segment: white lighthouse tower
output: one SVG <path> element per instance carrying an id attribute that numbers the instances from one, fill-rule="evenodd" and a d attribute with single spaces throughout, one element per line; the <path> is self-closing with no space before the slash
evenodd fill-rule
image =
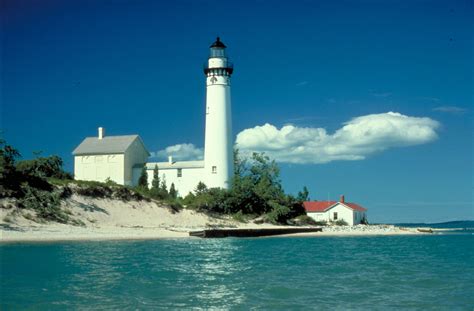
<path id="1" fill-rule="evenodd" d="M 207 88 L 206 99 L 205 143 L 204 162 L 205 179 L 207 187 L 229 188 L 233 173 L 233 146 L 231 116 L 231 101 L 230 82 L 233 71 L 233 66 L 226 55 L 225 48 L 227 47 L 221 42 L 218 36 L 216 40 L 210 47 L 210 55 L 207 63 L 204 69 L 206 76 L 206 84 Z"/>

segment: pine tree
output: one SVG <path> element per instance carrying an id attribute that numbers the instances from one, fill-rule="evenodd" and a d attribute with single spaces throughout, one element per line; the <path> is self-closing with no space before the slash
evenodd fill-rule
<path id="1" fill-rule="evenodd" d="M 156 164 L 153 171 L 152 189 L 154 190 L 158 190 L 160 187 L 160 182 L 158 166 Z"/>
<path id="2" fill-rule="evenodd" d="M 306 186 L 304 186 L 302 191 L 298 192 L 297 199 L 297 200 L 302 202 L 311 200 L 310 199 L 309 196 L 309 192 Z"/>
<path id="3" fill-rule="evenodd" d="M 202 182 L 200 181 L 197 185 L 194 191 L 197 194 L 201 194 L 207 191 L 208 190 L 206 185 Z"/>
<path id="4" fill-rule="evenodd" d="M 160 180 L 159 176 L 158 167 L 156 164 L 153 171 L 153 177 L 150 190 L 150 195 L 154 198 L 159 199 L 160 197 Z"/>
<path id="5" fill-rule="evenodd" d="M 177 191 L 176 191 L 174 183 L 173 182 L 170 186 L 169 195 L 172 199 L 176 199 L 177 197 Z"/>
<path id="6" fill-rule="evenodd" d="M 141 188 L 148 189 L 148 175 L 146 170 L 146 166 L 143 166 L 140 177 L 138 181 L 138 186 Z"/>
<path id="7" fill-rule="evenodd" d="M 162 175 L 161 181 L 160 192 L 160 197 L 163 199 L 167 198 L 169 194 L 167 188 L 166 182 L 166 178 L 165 175 Z"/>

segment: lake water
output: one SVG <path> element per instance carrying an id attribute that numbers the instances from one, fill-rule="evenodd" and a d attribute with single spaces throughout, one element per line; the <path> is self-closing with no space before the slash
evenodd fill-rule
<path id="1" fill-rule="evenodd" d="M 1 275 L 1 310 L 32 309 L 38 310 L 91 309 L 105 310 L 128 309 L 265 309 L 290 310 L 317 309 L 321 310 L 340 309 L 383 310 L 398 309 L 474 310 L 474 236 L 470 233 L 412 236 L 288 238 L 222 239 L 177 239 L 173 240 L 46 243 L 28 244 L 22 243 L 0 245 Z"/>

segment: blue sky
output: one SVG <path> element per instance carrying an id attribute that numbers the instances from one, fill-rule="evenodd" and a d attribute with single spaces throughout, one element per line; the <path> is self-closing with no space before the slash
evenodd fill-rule
<path id="1" fill-rule="evenodd" d="M 222 38 L 235 65 L 232 85 L 233 133 L 240 136 L 241 149 L 266 151 L 280 163 L 283 183 L 288 192 L 295 193 L 306 184 L 314 200 L 336 199 L 341 195 L 368 208 L 370 220 L 379 222 L 424 221 L 430 222 L 461 219 L 474 219 L 473 190 L 473 6 L 471 1 L 242 1 L 237 2 L 193 1 L 41 1 L 7 0 L 2 2 L 2 62 L 1 127 L 8 142 L 19 148 L 24 158 L 31 158 L 34 151 L 43 151 L 43 155 L 57 154 L 64 158 L 67 169 L 73 171 L 71 150 L 86 136 L 96 136 L 97 126 L 104 126 L 108 135 L 139 134 L 152 153 L 177 144 L 194 144 L 183 151 L 196 156 L 204 144 L 205 81 L 202 66 L 208 55 L 208 47 L 218 35 Z"/>

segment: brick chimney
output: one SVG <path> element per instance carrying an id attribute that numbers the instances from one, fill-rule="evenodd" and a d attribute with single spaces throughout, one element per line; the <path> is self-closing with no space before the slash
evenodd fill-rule
<path id="1" fill-rule="evenodd" d="M 340 203 L 345 203 L 345 199 L 344 195 L 341 195 L 340 198 Z"/>

